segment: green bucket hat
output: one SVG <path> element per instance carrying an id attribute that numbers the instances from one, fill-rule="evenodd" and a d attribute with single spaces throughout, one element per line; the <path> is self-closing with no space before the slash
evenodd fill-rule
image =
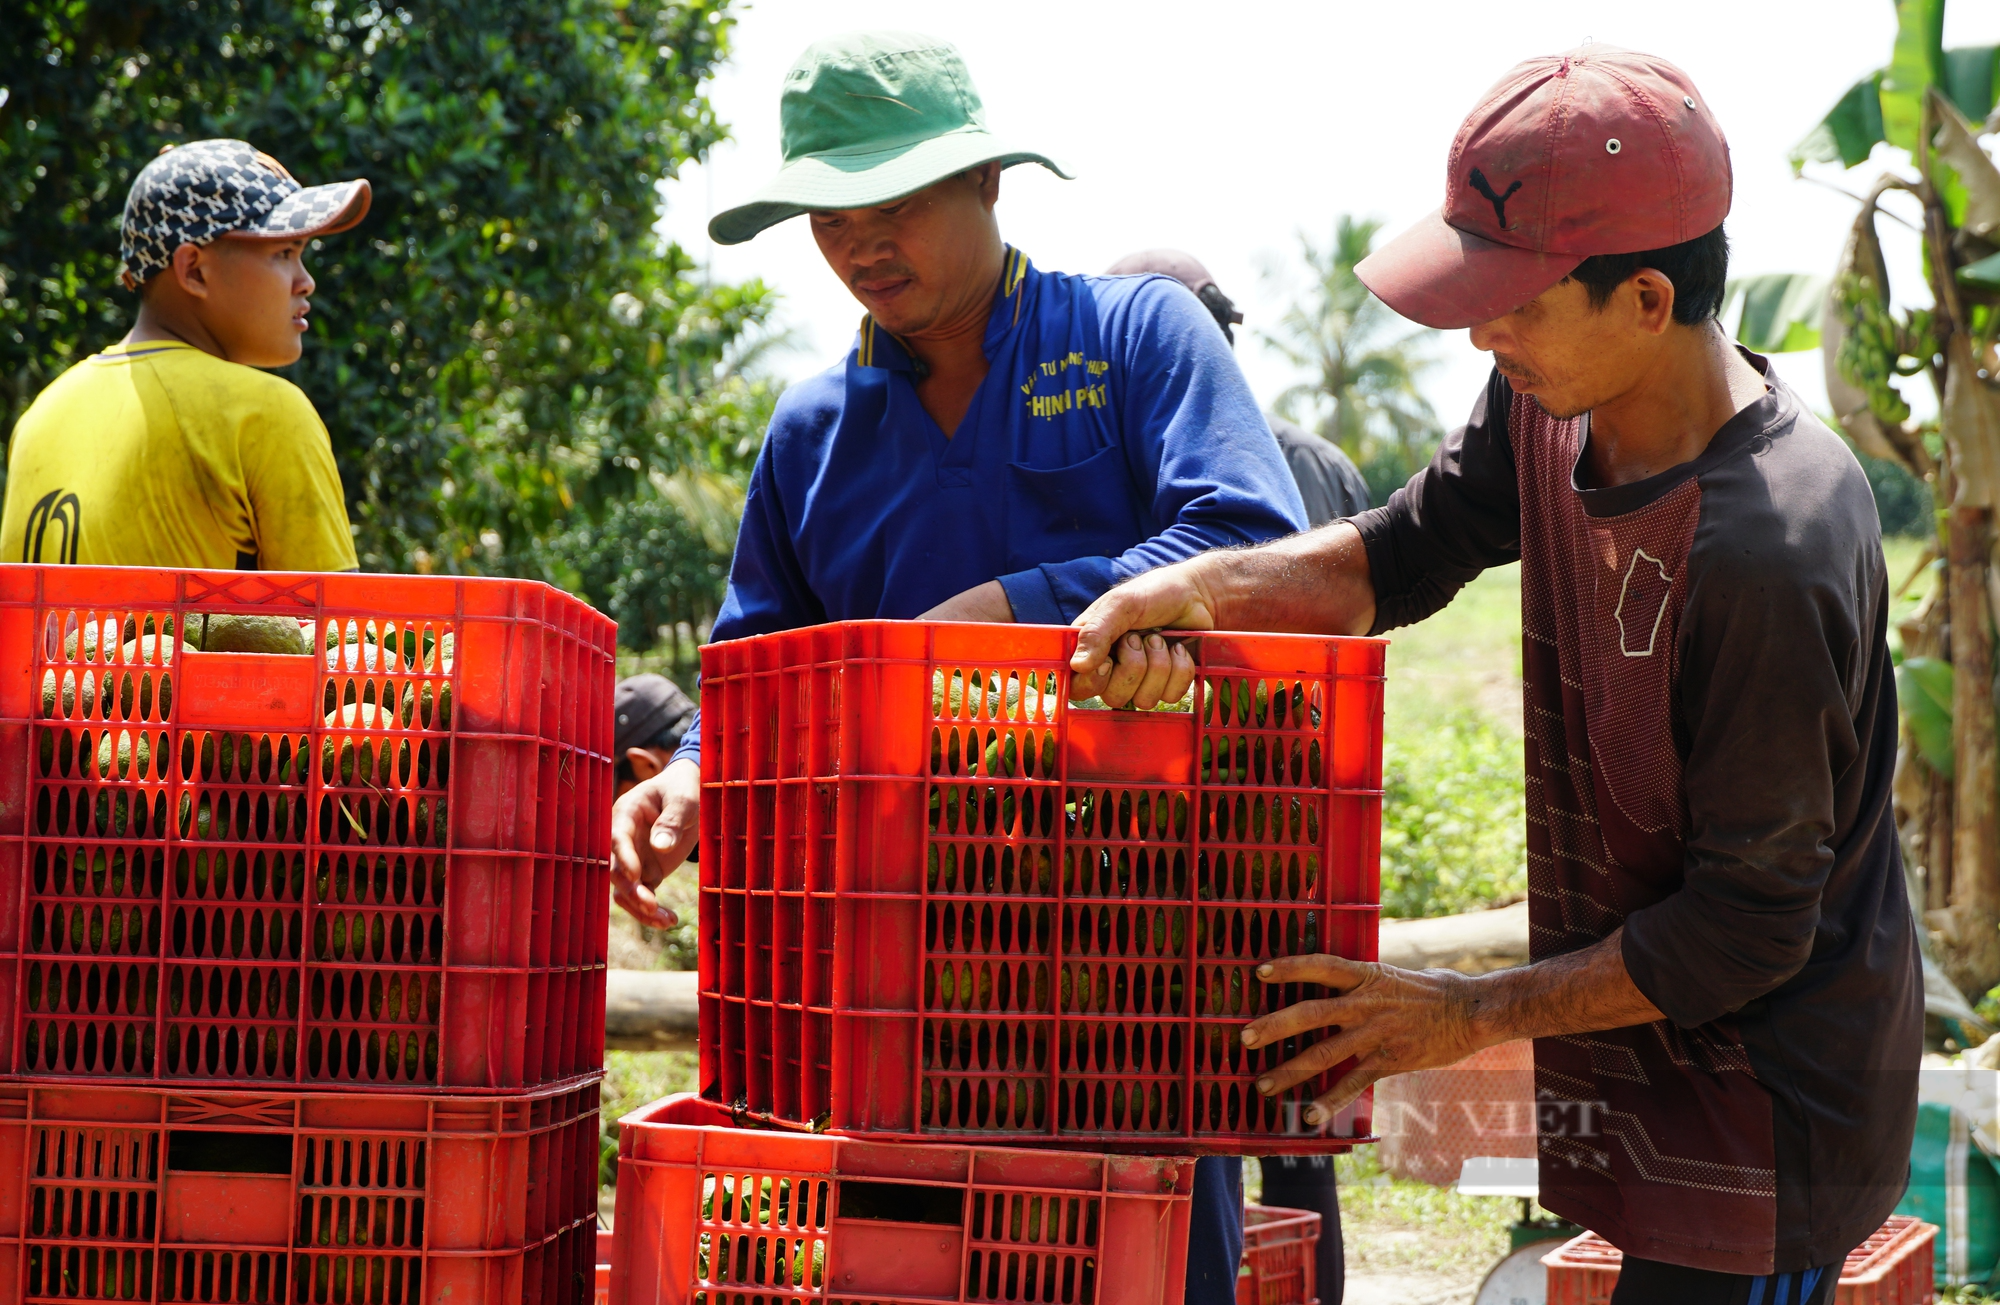
<path id="1" fill-rule="evenodd" d="M 987 131 L 982 102 L 956 47 L 936 38 L 901 32 L 863 32 L 822 40 L 807 49 L 786 75 L 781 104 L 781 145 L 784 162 L 777 176 L 749 202 L 718 214 L 709 224 L 709 235 L 717 244 L 732 245 L 749 240 L 765 228 L 811 210 L 857 208 L 883 204 L 982 163 L 1038 163 L 1067 180 L 1070 175 L 1044 154 L 1014 149 Z"/>

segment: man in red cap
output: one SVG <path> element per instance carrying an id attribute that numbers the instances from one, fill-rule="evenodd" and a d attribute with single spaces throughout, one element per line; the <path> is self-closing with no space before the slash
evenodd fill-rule
<path id="1" fill-rule="evenodd" d="M 1470 330 L 1496 367 L 1469 420 L 1383 509 L 1254 549 L 1208 553 L 1113 588 L 1081 616 L 1073 693 L 1144 704 L 1183 693 L 1192 674 L 1162 658 L 1110 657 L 1129 631 L 1166 627 L 1377 633 L 1432 615 L 1482 568 L 1521 561 L 1532 965 L 1478 978 L 1316 956 L 1273 962 L 1259 971 L 1270 983 L 1320 982 L 1334 995 L 1261 1017 L 1243 1032 L 1253 1048 L 1322 1027 L 1333 1034 L 1256 1082 L 1268 1094 L 1343 1062 L 1347 1071 L 1307 1115 L 1322 1120 L 1384 1075 L 1450 1063 L 1505 1039 L 1535 1038 L 1543 1205 L 1602 1234 L 1627 1254 L 1614 1305 L 1830 1302 L 1844 1255 L 1881 1224 L 1906 1186 L 1921 1043 L 1921 978 L 1890 804 L 1898 719 L 1886 639 L 1887 585 L 1872 494 L 1849 451 L 1756 356 L 1733 345 L 1716 321 L 1726 275 L 1730 166 L 1724 137 L 1688 77 L 1662 60 L 1603 47 L 1522 63 L 1485 96 L 1452 143 L 1444 208 L 1357 268 L 1375 294 L 1419 323 Z"/>

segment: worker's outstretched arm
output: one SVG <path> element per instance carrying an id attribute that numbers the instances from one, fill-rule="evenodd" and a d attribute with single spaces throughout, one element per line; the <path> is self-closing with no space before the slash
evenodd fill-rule
<path id="1" fill-rule="evenodd" d="M 1511 1040 L 1591 1032 L 1654 1022 L 1664 1017 L 1633 981 L 1624 962 L 1622 928 L 1589 947 L 1519 968 L 1471 978 L 1446 969 L 1416 971 L 1323 955 L 1278 958 L 1259 967 L 1257 976 L 1268 984 L 1322 984 L 1338 995 L 1296 1004 L 1248 1024 L 1240 1035 L 1245 1046 L 1258 1047 L 1320 1029 L 1334 1029 L 1333 1034 L 1257 1080 L 1257 1089 L 1268 1097 L 1353 1059 L 1350 1069 L 1306 1110 L 1306 1124 L 1318 1128 L 1375 1082 L 1389 1075 L 1454 1064 L 1484 1047 Z"/>
<path id="2" fill-rule="evenodd" d="M 1141 575 L 1107 592 L 1076 619 L 1080 639 L 1072 661 L 1072 698 L 1100 697 L 1111 707 L 1178 700 L 1192 681 L 1196 669 L 1185 653 L 1146 633 L 1162 629 L 1249 629 L 1336 634 L 1365 634 L 1373 625 L 1375 604 L 1367 557 L 1358 529 L 1344 521 L 1252 548 L 1213 551 Z"/>
<path id="3" fill-rule="evenodd" d="M 1080 700 L 1100 695 L 1108 705 L 1149 707 L 1159 700 L 1177 700 L 1194 677 L 1194 662 L 1145 632 L 1156 629 L 1234 629 L 1330 634 L 1366 634 L 1415 622 L 1442 608 L 1479 571 L 1519 559 L 1520 516 L 1517 471 L 1506 425 L 1514 395 L 1497 371 L 1489 379 L 1466 424 L 1447 435 L 1432 460 L 1382 506 L 1347 520 L 1257 547 L 1216 550 L 1138 575 L 1101 595 L 1074 623 L 1082 629 L 1073 664 L 1072 696 Z"/>

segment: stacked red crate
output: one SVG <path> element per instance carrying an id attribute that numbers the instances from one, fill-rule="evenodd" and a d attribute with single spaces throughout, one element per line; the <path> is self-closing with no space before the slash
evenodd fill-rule
<path id="1" fill-rule="evenodd" d="M 941 1301 L 1044 1301 L 1139 1305 L 1181 1300 L 1184 1289 L 1193 1160 L 936 1144 L 917 1145 L 744 1127 L 738 1117 L 714 1103 L 687 1094 L 658 1101 L 622 1119 L 610 1300 L 625 1305 L 718 1301 L 866 1300 L 871 1305 L 934 1305 Z"/>
<path id="2" fill-rule="evenodd" d="M 371 1299 L 327 1280 L 308 1210 L 329 1208 L 304 1166 L 317 1138 L 392 1136 L 413 1168 L 392 1183 L 407 1223 L 369 1225 L 381 1289 L 413 1304 L 448 1289 L 459 1301 L 582 1300 L 593 1257 L 585 1236 L 601 1062 L 614 626 L 581 603 L 537 583 L 446 578 L 0 566 L 0 1072 L 12 1080 L 23 1144 L 0 1170 L 0 1299 L 66 1294 L 36 1275 L 63 1258 L 118 1268 L 121 1295 L 141 1299 L 225 1299 L 212 1276 L 179 1281 L 217 1214 L 193 1195 L 214 1186 L 254 1223 L 242 1272 L 285 1275 L 300 1299 Z M 55 1139 L 70 1125 L 87 1150 L 144 1158 L 131 1173 L 86 1175 L 145 1217 L 114 1230 L 71 1202 L 61 1223 L 36 1222 L 75 1175 Z M 469 1147 L 516 1168 L 489 1183 L 480 1220 L 455 1215 Z M 246 617 L 293 652 L 214 651 L 210 630 Z M 290 1174 L 261 1171 L 283 1145 Z"/>
<path id="3" fill-rule="evenodd" d="M 1367 1103 L 1315 1131 L 1301 1117 L 1325 1078 L 1267 1103 L 1250 1090 L 1256 1072 L 1304 1049 L 1307 1040 L 1249 1053 L 1236 1035 L 1255 1016 L 1316 993 L 1307 986 L 1266 987 L 1254 972 L 1271 957 L 1326 951 L 1373 960 L 1377 926 L 1383 644 L 1370 640 L 1210 634 L 1186 638 L 1200 675 L 1180 709 L 1124 713 L 1067 701 L 1073 629 L 867 620 L 791 631 L 705 647 L 700 934 L 701 1097 L 669 1098 L 622 1120 L 612 1305 L 677 1305 L 705 1299 L 1036 1300 L 1159 1301 L 1182 1295 L 1192 1174 L 1191 1154 L 1335 1150 L 1368 1138 Z"/>
<path id="4" fill-rule="evenodd" d="M 1243 1267 L 1237 1282 L 1237 1305 L 1319 1305 L 1316 1287 L 1316 1251 L 1322 1223 L 1322 1215 L 1313 1211 L 1251 1205 L 1245 1207 Z"/>
<path id="5" fill-rule="evenodd" d="M 1068 702 L 1075 630 L 1056 627 L 850 621 L 704 647 L 703 841 L 700 862 L 702 1095 L 776 1122 L 873 1136 L 1181 1154 L 1322 1151 L 1369 1139 L 1366 1101 L 1318 1131 L 1304 1126 L 1303 1106 L 1330 1086 L 1329 1075 L 1265 1101 L 1250 1082 L 1315 1039 L 1246 1051 L 1236 1035 L 1254 1017 L 1321 992 L 1258 981 L 1256 966 L 1273 957 L 1318 951 L 1374 960 L 1378 920 L 1383 642 L 1379 640 L 1212 633 L 1185 638 L 1200 673 L 1181 710 L 1109 711 Z"/>
<path id="6" fill-rule="evenodd" d="M 0 1084 L 0 1216 L 15 1225 L 0 1232 L 0 1299 L 23 1301 L 367 1302 L 582 1305 L 590 1293 L 598 1152 L 596 1084 L 532 1096 L 169 1092 L 157 1088 Z"/>
<path id="7" fill-rule="evenodd" d="M 1835 1305 L 1928 1305 L 1935 1300 L 1933 1257 L 1937 1226 L 1906 1216 L 1891 1216 L 1878 1231 L 1847 1255 L 1833 1298 Z M 1549 1305 L 1609 1305 L 1622 1265 L 1622 1252 L 1592 1233 L 1578 1236 L 1545 1256 Z"/>

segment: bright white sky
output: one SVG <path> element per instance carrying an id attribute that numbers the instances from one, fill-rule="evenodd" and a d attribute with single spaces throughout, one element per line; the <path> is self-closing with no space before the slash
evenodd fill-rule
<path id="1" fill-rule="evenodd" d="M 735 138 L 669 186 L 662 228 L 726 281 L 759 276 L 784 295 L 783 317 L 803 346 L 772 365 L 792 379 L 827 367 L 846 349 L 861 309 L 821 261 L 802 219 L 779 225 L 741 247 L 712 247 L 704 232 L 711 213 L 748 198 L 778 166 L 778 98 L 782 75 L 803 48 L 818 37 L 861 28 L 907 28 L 949 38 L 964 52 L 996 133 L 1061 160 L 1078 178 L 1066 183 L 1032 164 L 1009 169 L 1002 189 L 1001 231 L 1045 269 L 1096 272 L 1133 249 L 1176 245 L 1200 257 L 1246 314 L 1236 354 L 1266 404 L 1295 379 L 1248 331 L 1272 324 L 1289 295 L 1261 272 L 1296 269 L 1297 232 L 1327 241 L 1339 213 L 1385 219 L 1385 237 L 1440 205 L 1444 156 L 1461 117 L 1514 62 L 1594 40 L 1658 53 L 1690 73 L 1730 136 L 1735 172 L 1732 272 L 1829 271 L 1855 212 L 1851 200 L 1793 176 L 1785 155 L 1857 78 L 1887 62 L 1895 26 L 1890 0 L 1562 0 L 1420 0 L 1391 4 L 1345 0 L 1015 0 L 1005 5 L 954 0 L 755 0 L 740 7 L 732 60 L 709 91 Z M 1427 393 L 1447 426 L 1463 419 L 1487 370 L 1460 330 L 1439 338 Z M 2000 6 L 1961 0 L 1948 10 L 1947 45 L 2000 43 Z M 1780 370 L 1817 406 L 1823 395 L 1818 352 L 1780 356 Z M 1894 275 L 1916 280 L 1915 250 L 1883 223 Z M 1880 169 L 1866 165 L 1835 181 L 1858 190 Z"/>

